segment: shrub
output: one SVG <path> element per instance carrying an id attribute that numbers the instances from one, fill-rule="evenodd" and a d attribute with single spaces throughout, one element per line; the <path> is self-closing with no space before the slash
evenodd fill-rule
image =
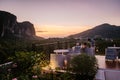
<path id="1" fill-rule="evenodd" d="M 78 55 L 74 57 L 73 57 L 70 63 L 71 64 L 70 71 L 72 71 L 76 76 L 76 80 L 79 80 L 77 79 L 82 80 L 93 80 L 94 77 L 97 72 L 98 68 L 97 59 L 93 56 L 89 56 L 85 54 L 80 54 L 82 55 Z"/>
<path id="2" fill-rule="evenodd" d="M 40 74 L 41 69 L 40 68 L 49 64 L 49 62 L 45 59 L 47 59 L 45 54 L 43 53 L 29 52 L 16 52 L 15 57 L 13 59 L 13 63 L 16 63 L 17 67 L 12 69 L 13 71 L 14 77 L 17 77 L 21 75 L 26 74 L 30 76 L 31 78 L 32 76 L 33 75 L 37 75 L 39 73 Z M 39 70 L 38 68 L 39 66 Z"/>

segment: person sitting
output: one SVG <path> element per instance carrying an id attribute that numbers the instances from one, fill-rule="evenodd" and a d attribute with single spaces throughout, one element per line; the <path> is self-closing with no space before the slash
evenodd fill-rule
<path id="1" fill-rule="evenodd" d="M 80 49 L 81 52 L 79 53 L 84 53 L 88 55 L 93 56 L 94 54 L 94 49 L 91 48 L 90 45 L 89 45 L 86 43 L 82 43 L 81 46 L 81 51 Z"/>
<path id="2" fill-rule="evenodd" d="M 75 53 L 80 53 L 80 51 L 81 47 L 80 47 L 79 43 L 77 43 L 75 44 L 77 45 L 72 48 L 74 54 Z"/>

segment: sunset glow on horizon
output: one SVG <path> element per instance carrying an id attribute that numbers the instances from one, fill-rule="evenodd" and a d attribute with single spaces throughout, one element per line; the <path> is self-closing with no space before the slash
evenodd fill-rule
<path id="1" fill-rule="evenodd" d="M 50 38 L 50 37 L 58 37 L 59 39 L 61 37 L 63 38 L 63 37 L 66 37 L 73 34 L 79 33 L 84 31 L 90 29 L 91 27 L 88 26 L 86 27 L 86 26 L 80 27 L 80 26 L 76 26 L 76 27 L 70 27 L 70 26 L 69 27 L 65 27 L 65 26 L 56 26 L 56 25 L 41 25 L 42 27 L 39 27 L 38 25 L 34 25 L 35 27 L 36 34 L 37 36 L 40 36 L 45 38 Z M 43 28 L 42 28 L 43 27 Z"/>
<path id="2" fill-rule="evenodd" d="M 0 0 L 0 10 L 6 11 L 11 13 L 17 16 L 17 20 L 18 22 L 29 21 L 34 25 L 36 31 L 36 35 L 38 36 L 47 38 L 52 37 L 65 37 L 74 34 L 79 33 L 86 30 L 90 29 L 96 26 L 104 23 L 108 23 L 112 25 L 116 25 L 120 26 L 120 0 Z"/>

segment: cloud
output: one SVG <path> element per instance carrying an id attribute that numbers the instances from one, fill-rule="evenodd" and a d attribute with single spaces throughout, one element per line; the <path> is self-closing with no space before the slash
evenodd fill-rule
<path id="1" fill-rule="evenodd" d="M 39 33 L 47 32 L 49 31 L 35 31 Z"/>

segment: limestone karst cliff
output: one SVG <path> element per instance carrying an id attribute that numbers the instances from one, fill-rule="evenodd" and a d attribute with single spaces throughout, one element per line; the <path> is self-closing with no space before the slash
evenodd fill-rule
<path id="1" fill-rule="evenodd" d="M 21 22 L 17 22 L 17 17 L 15 15 L 5 11 L 0 11 L 0 37 L 8 37 L 12 36 L 21 37 L 34 37 L 35 36 L 35 32 L 34 25 L 28 21 Z"/>

